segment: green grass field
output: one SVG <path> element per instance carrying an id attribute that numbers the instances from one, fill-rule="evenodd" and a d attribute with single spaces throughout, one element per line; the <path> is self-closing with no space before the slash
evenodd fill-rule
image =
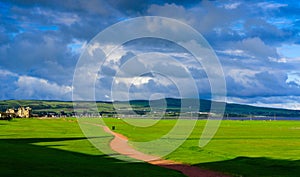
<path id="1" fill-rule="evenodd" d="M 141 176 L 182 176 L 178 172 L 143 163 L 126 162 L 112 158 L 100 152 L 86 139 L 78 125 L 76 119 L 15 119 L 12 121 L 0 121 L 0 176 Z M 201 133 L 205 124 L 205 120 L 198 121 L 196 126 L 190 137 L 177 149 L 165 158 L 182 162 L 239 176 L 248 176 L 252 177 L 263 176 L 276 176 L 280 177 L 291 176 L 299 176 L 300 172 L 300 121 L 223 121 L 216 135 L 208 145 L 201 149 L 198 145 Z M 175 124 L 177 120 L 161 120 L 152 126 L 146 127 L 135 127 L 128 124 L 121 119 L 103 119 L 108 127 L 115 126 L 115 131 L 123 134 L 130 138 L 130 143 L 138 149 L 148 153 L 156 154 L 151 151 L 152 147 L 142 147 L 139 142 L 148 141 L 156 139 L 167 133 Z M 135 120 L 146 125 L 154 124 L 153 120 Z M 113 136 L 108 135 L 101 137 L 104 142 L 108 142 Z M 86 119 L 91 122 L 100 123 L 100 119 Z M 183 124 L 182 131 L 187 128 Z M 160 148 L 164 148 L 163 144 Z"/>
<path id="2" fill-rule="evenodd" d="M 201 133 L 206 121 L 198 121 L 194 131 L 184 144 L 172 153 L 166 156 L 165 158 L 174 160 L 202 167 L 215 170 L 237 175 L 254 177 L 261 176 L 299 176 L 300 172 L 300 121 L 232 121 L 224 120 L 215 136 L 209 144 L 202 149 L 198 146 Z M 137 128 L 129 125 L 121 120 L 113 119 L 105 120 L 108 126 L 116 125 L 116 131 L 125 135 L 130 138 L 132 145 L 145 152 L 151 153 L 151 147 L 138 146 L 138 141 L 148 141 L 160 137 L 168 131 L 174 124 L 176 120 L 163 120 L 153 126 L 145 128 Z"/>
<path id="3" fill-rule="evenodd" d="M 144 163 L 133 163 L 125 162 L 108 157 L 97 150 L 83 135 L 77 123 L 76 119 L 15 119 L 11 121 L 0 121 L 0 176 L 18 176 L 22 177 L 43 176 L 55 177 L 66 176 L 84 177 L 95 176 L 116 176 L 114 177 L 125 176 L 147 176 L 151 177 L 156 176 L 184 176 L 178 172 L 155 166 Z M 111 136 L 103 137 L 104 141 L 111 139 Z"/>

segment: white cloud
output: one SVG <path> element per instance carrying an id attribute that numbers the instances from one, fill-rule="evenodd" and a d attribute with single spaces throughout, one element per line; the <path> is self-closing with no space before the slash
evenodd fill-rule
<path id="1" fill-rule="evenodd" d="M 227 101 L 230 103 L 246 104 L 249 105 L 262 107 L 279 108 L 289 109 L 296 110 L 300 110 L 300 101 L 299 103 L 300 97 L 298 96 L 270 96 L 266 97 L 255 97 L 251 98 L 247 97 L 248 98 L 232 97 L 227 97 Z"/>
<path id="2" fill-rule="evenodd" d="M 21 75 L 12 72 L 8 70 L 0 69 L 0 74 L 1 88 L 2 92 L 0 95 L 0 99 L 48 99 L 67 100 L 71 100 L 72 87 L 67 85 L 60 85 L 54 82 L 50 82 L 49 80 L 42 78 L 34 77 L 25 75 Z"/>
<path id="3" fill-rule="evenodd" d="M 233 17 L 231 12 L 227 9 L 221 8 L 214 6 L 213 2 L 204 1 L 197 5 L 191 8 L 186 8 L 182 6 L 175 4 L 153 5 L 149 6 L 148 13 L 149 15 L 162 16 L 177 19 L 192 26 L 198 30 L 203 33 L 210 33 L 214 28 L 219 27 L 223 27 L 228 24 Z"/>
<path id="4" fill-rule="evenodd" d="M 287 61 L 288 59 L 284 57 L 280 58 L 268 57 L 269 60 L 273 62 L 282 63 L 287 63 Z"/>
<path id="5" fill-rule="evenodd" d="M 233 78 L 237 84 L 240 84 L 246 87 L 251 86 L 257 85 L 258 83 L 255 78 L 255 75 L 260 72 L 259 71 L 255 71 L 247 69 L 233 69 L 229 71 L 227 75 Z M 257 84 L 254 84 L 255 83 Z"/>
<path id="6" fill-rule="evenodd" d="M 154 78 L 150 77 L 129 77 L 131 78 L 117 77 L 119 78 L 115 78 L 115 83 L 118 84 L 122 83 L 128 86 L 126 87 L 129 87 L 131 85 L 137 86 L 138 87 L 145 84 L 150 83 L 148 82 Z"/>
<path id="7" fill-rule="evenodd" d="M 295 110 L 300 110 L 300 103 L 297 101 L 293 101 L 289 102 L 287 99 L 285 103 L 273 103 L 271 102 L 267 103 L 263 103 L 259 102 L 251 104 L 250 105 L 263 107 L 278 108 L 290 109 Z"/>
<path id="8" fill-rule="evenodd" d="M 63 85 L 59 85 L 55 83 L 50 82 L 47 80 L 39 78 L 27 76 L 20 76 L 16 83 L 17 87 L 16 94 L 22 98 L 28 99 L 32 98 L 39 99 L 60 99 L 58 100 L 66 99 L 70 100 L 70 96 L 72 91 L 72 87 L 70 86 Z"/>
<path id="9" fill-rule="evenodd" d="M 87 50 L 89 55 L 92 56 L 94 56 L 94 52 L 98 49 L 102 49 L 101 48 L 99 43 L 92 43 L 94 44 L 90 44 L 88 45 L 86 50 Z"/>
<path id="10" fill-rule="evenodd" d="M 276 49 L 270 46 L 265 44 L 260 38 L 256 37 L 254 38 L 249 38 L 245 39 L 240 42 L 241 48 L 248 51 L 250 53 L 255 56 L 259 56 L 257 57 L 262 58 L 269 56 L 274 56 L 276 53 Z"/>
<path id="11" fill-rule="evenodd" d="M 226 4 L 224 6 L 225 9 L 231 9 L 229 10 L 235 9 L 242 3 L 240 2 L 234 2 L 236 3 Z"/>
<path id="12" fill-rule="evenodd" d="M 33 11 L 33 13 L 35 13 L 40 16 L 46 16 L 49 20 L 49 18 L 53 20 L 54 23 L 56 23 L 70 26 L 71 25 L 76 22 L 80 20 L 79 16 L 78 15 L 73 13 L 61 12 L 50 10 L 43 9 L 37 8 L 36 7 Z"/>
<path id="13" fill-rule="evenodd" d="M 7 70 L 0 69 L 0 77 L 4 77 L 11 76 L 17 77 L 19 75 L 17 74 Z"/>
<path id="14" fill-rule="evenodd" d="M 227 50 L 219 51 L 215 51 L 218 53 L 224 54 L 232 56 L 236 56 L 245 57 L 253 58 L 254 57 L 249 55 L 249 53 L 248 55 L 246 51 L 238 49 L 225 49 Z"/>
<path id="15" fill-rule="evenodd" d="M 260 2 L 262 3 L 258 3 L 257 6 L 263 9 L 268 10 L 277 9 L 279 8 L 288 6 L 288 4 L 277 3 L 269 2 Z"/>
<path id="16" fill-rule="evenodd" d="M 123 46 L 118 46 L 110 44 L 111 45 L 106 45 L 103 47 L 104 51 L 105 52 L 107 56 L 106 58 L 106 62 L 114 61 L 112 62 L 117 63 L 118 63 L 122 57 L 123 56 L 128 52 Z M 131 52 L 133 52 L 132 50 Z"/>
<path id="17" fill-rule="evenodd" d="M 164 4 L 163 6 L 153 4 L 155 5 L 151 5 L 148 10 L 148 13 L 154 15 L 158 15 L 167 17 L 171 17 L 182 21 L 184 22 L 188 22 L 189 21 L 187 17 L 188 17 L 190 13 L 189 14 L 183 6 L 181 6 L 174 4 Z M 153 29 L 151 30 L 157 29 L 157 26 L 152 26 L 154 25 L 148 27 L 150 28 L 148 29 Z M 149 23 L 149 25 L 151 24 L 155 24 L 155 23 Z"/>
<path id="18" fill-rule="evenodd" d="M 298 72 L 290 72 L 289 74 L 288 72 L 288 77 L 286 81 L 287 84 L 292 84 L 293 83 L 298 85 L 299 88 L 300 86 L 300 73 Z"/>

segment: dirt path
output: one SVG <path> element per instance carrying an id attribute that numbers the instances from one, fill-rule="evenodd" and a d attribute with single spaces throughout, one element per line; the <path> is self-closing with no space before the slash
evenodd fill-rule
<path id="1" fill-rule="evenodd" d="M 113 135 L 114 135 L 114 139 L 110 142 L 110 145 L 111 149 L 123 155 L 146 162 L 151 164 L 160 166 L 166 168 L 176 170 L 181 172 L 189 177 L 229 177 L 231 176 L 227 175 L 217 172 L 200 168 L 195 166 L 192 166 L 169 160 L 165 160 L 160 158 L 156 156 L 145 154 L 141 152 L 136 150 L 127 143 L 128 142 L 128 138 L 121 134 L 111 131 L 108 127 L 96 124 L 93 125 L 100 126 L 104 129 L 104 131 Z"/>

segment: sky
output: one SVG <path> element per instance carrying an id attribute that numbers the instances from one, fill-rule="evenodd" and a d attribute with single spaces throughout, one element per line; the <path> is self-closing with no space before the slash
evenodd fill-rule
<path id="1" fill-rule="evenodd" d="M 227 89 L 227 101 L 230 102 L 261 106 L 295 109 L 300 109 L 300 3 L 296 1 L 207 1 L 152 0 L 148 1 L 138 0 L 88 0 L 46 0 L 42 1 L 34 0 L 14 0 L 10 1 L 0 0 L 0 100 L 17 99 L 71 100 L 72 96 L 74 71 L 81 54 L 90 41 L 100 32 L 114 24 L 136 17 L 147 16 L 161 16 L 178 20 L 189 25 L 203 35 L 218 57 L 222 66 Z M 113 78 L 124 62 L 138 54 L 153 52 L 164 54 L 174 57 L 192 73 L 199 90 L 200 97 L 209 98 L 209 86 L 204 69 L 189 60 L 192 56 L 179 46 L 173 43 L 159 39 L 142 39 L 130 41 L 117 49 L 107 60 L 101 69 L 96 86 L 97 100 L 111 100 L 110 92 Z M 124 79 L 115 82 L 132 82 L 131 92 L 137 96 L 133 98 L 142 98 L 141 93 L 147 91 L 156 97 L 160 95 L 175 96 L 179 94 L 170 79 L 156 73 L 146 73 L 134 78 L 134 82 Z M 170 63 L 157 65 L 162 70 L 169 70 L 168 66 L 173 66 L 169 73 L 177 71 L 172 77 L 180 78 L 181 69 L 173 59 Z M 140 67 L 131 67 L 126 70 L 134 71 Z M 87 73 L 83 73 L 83 77 L 88 77 Z M 152 66 L 156 64 L 153 59 Z"/>

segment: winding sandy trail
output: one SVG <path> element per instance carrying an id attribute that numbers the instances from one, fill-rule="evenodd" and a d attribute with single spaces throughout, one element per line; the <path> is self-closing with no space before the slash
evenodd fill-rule
<path id="1" fill-rule="evenodd" d="M 199 168 L 199 167 L 187 165 L 188 164 L 182 164 L 182 163 L 169 160 L 165 160 L 160 158 L 156 156 L 145 154 L 141 152 L 136 150 L 127 143 L 128 142 L 128 138 L 121 134 L 111 131 L 107 126 L 103 126 L 98 124 L 92 124 L 101 127 L 105 130 L 104 131 L 113 135 L 114 135 L 114 139 L 110 142 L 110 145 L 111 149 L 123 155 L 136 159 L 147 162 L 148 163 L 166 168 L 176 170 L 181 172 L 187 176 L 190 177 L 231 177 L 228 175 L 213 171 Z"/>

